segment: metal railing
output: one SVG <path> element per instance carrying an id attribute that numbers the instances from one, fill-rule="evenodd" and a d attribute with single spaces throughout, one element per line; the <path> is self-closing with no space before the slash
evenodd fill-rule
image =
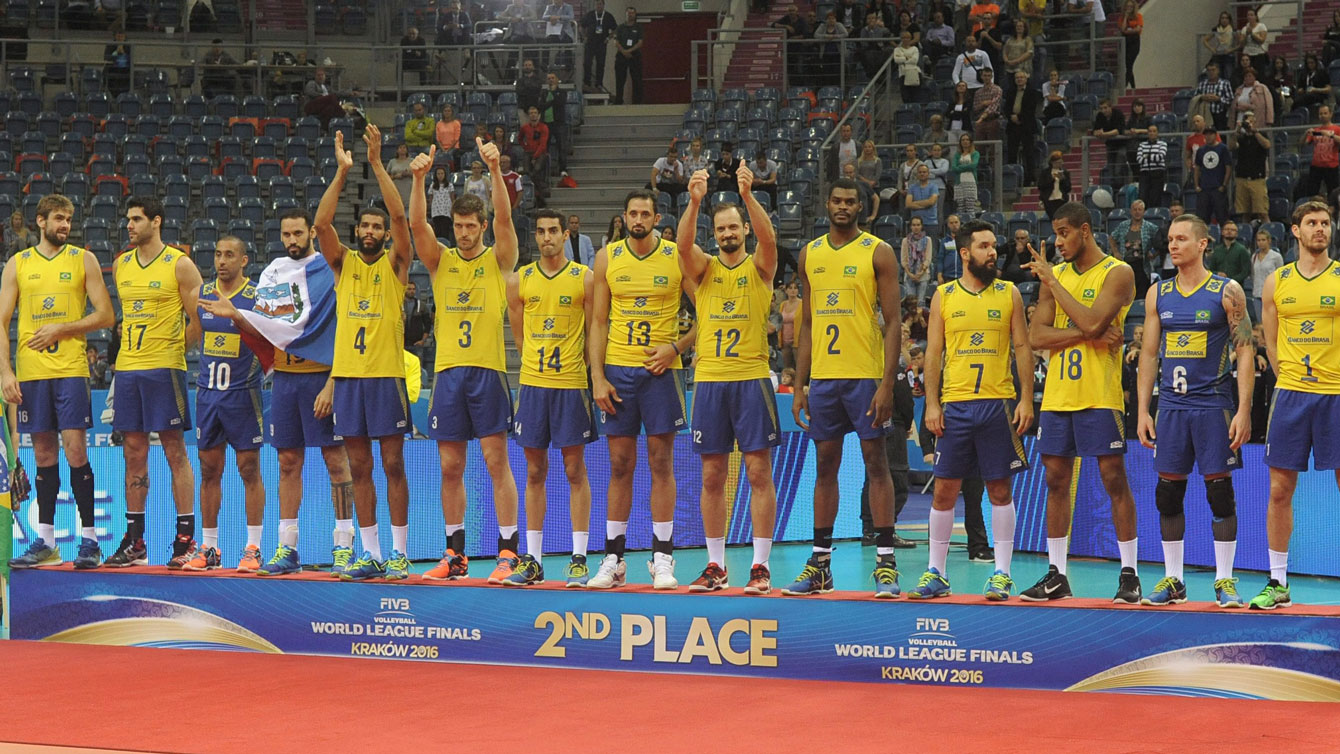
<path id="1" fill-rule="evenodd" d="M 1280 55 L 1278 47 L 1268 47 L 1267 52 L 1272 60 L 1278 56 L 1285 57 L 1286 61 L 1291 63 L 1290 70 L 1294 71 L 1302 63 L 1306 48 L 1306 34 L 1314 32 L 1303 28 L 1302 23 L 1305 4 L 1304 0 L 1267 0 L 1263 2 L 1248 2 L 1236 0 L 1229 3 L 1236 24 L 1241 22 L 1240 14 L 1236 11 L 1270 5 L 1291 5 L 1296 7 L 1294 23 L 1296 38 L 1295 57 L 1291 62 L 1287 55 Z M 1196 71 L 1201 71 L 1216 55 L 1206 48 L 1204 40 L 1213 33 L 1213 30 L 1193 32 L 1196 57 Z M 1239 45 L 1232 54 L 1234 67 L 1242 53 Z M 1283 29 L 1271 30 L 1267 38 L 1281 34 Z M 1227 77 L 1229 72 L 1225 70 L 1222 74 Z"/>
<path id="2" fill-rule="evenodd" d="M 1124 37 L 1112 37 L 1095 37 L 1073 40 L 1050 40 L 1035 44 L 1035 55 L 1033 63 L 1033 78 L 1045 80 L 1047 71 L 1054 68 L 1062 74 L 1062 78 L 1072 77 L 1076 74 L 1090 74 L 1101 71 L 1112 73 L 1111 96 L 1116 97 L 1126 94 L 1125 64 L 1126 42 Z M 1002 84 L 1003 78 L 997 75 L 997 83 Z"/>
<path id="3" fill-rule="evenodd" d="M 838 40 L 790 39 L 741 40 L 737 39 L 696 40 L 691 43 L 690 79 L 693 89 L 704 88 L 719 90 L 722 86 L 735 49 L 759 41 L 774 42 L 781 47 L 781 70 L 776 72 L 780 78 L 776 85 L 783 89 L 799 85 L 814 87 L 829 85 L 838 86 L 845 94 L 851 86 L 867 83 L 871 79 L 863 69 L 863 51 L 873 45 L 894 40 L 873 40 L 849 37 Z M 891 59 L 893 47 L 890 43 L 880 60 Z M 724 30 L 734 34 L 737 30 Z"/>

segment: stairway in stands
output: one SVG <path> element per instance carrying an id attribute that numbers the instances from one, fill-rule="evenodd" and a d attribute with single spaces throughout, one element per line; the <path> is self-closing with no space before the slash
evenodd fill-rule
<path id="1" fill-rule="evenodd" d="M 783 44 L 780 38 L 785 32 L 781 29 L 774 31 L 749 31 L 741 33 L 724 76 L 723 89 L 740 88 L 750 92 L 762 87 L 781 87 L 783 83 Z M 745 29 L 758 29 L 767 27 L 785 15 L 786 4 L 776 2 L 767 13 L 750 12 L 744 24 Z M 808 4 L 797 4 L 801 16 L 808 10 Z"/>

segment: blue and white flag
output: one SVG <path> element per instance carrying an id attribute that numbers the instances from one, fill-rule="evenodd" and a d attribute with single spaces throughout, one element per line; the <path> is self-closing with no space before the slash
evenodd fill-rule
<path id="1" fill-rule="evenodd" d="M 315 253 L 296 261 L 286 256 L 276 259 L 261 273 L 257 286 L 257 297 L 253 309 L 241 312 L 248 322 L 274 346 L 290 354 L 325 365 L 332 364 L 334 349 L 336 310 L 335 274 L 321 254 Z"/>

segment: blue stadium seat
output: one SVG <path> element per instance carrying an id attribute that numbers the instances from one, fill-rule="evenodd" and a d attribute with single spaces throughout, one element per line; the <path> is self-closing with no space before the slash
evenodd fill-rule
<path id="1" fill-rule="evenodd" d="M 221 116 L 207 116 L 199 119 L 199 127 L 200 135 L 209 140 L 215 141 L 224 137 L 226 133 L 226 122 Z"/>
<path id="2" fill-rule="evenodd" d="M 202 203 L 206 219 L 211 220 L 220 225 L 224 225 L 231 219 L 231 206 L 228 200 L 224 197 L 215 196 L 205 197 Z"/>
<path id="3" fill-rule="evenodd" d="M 320 122 L 317 118 L 310 116 L 306 116 L 296 120 L 294 127 L 293 136 L 309 140 L 315 140 L 321 138 L 320 126 Z"/>
<path id="4" fill-rule="evenodd" d="M 108 196 L 95 196 L 89 203 L 89 211 L 88 218 L 91 219 L 95 218 L 104 220 L 110 223 L 116 223 L 119 218 L 119 202 L 117 198 Z"/>
<path id="5" fill-rule="evenodd" d="M 183 105 L 183 113 L 187 117 L 197 121 L 209 115 L 209 105 L 207 100 L 201 95 L 192 94 L 185 98 Z"/>
<path id="6" fill-rule="evenodd" d="M 124 92 L 116 97 L 117 111 L 128 118 L 135 118 L 140 116 L 144 111 L 143 103 L 139 95 L 132 92 Z"/>
<path id="7" fill-rule="evenodd" d="M 239 199 L 237 203 L 239 211 L 239 218 L 250 221 L 254 224 L 259 225 L 265 222 L 265 209 L 264 205 L 259 198 L 249 197 L 250 198 Z"/>
<path id="8" fill-rule="evenodd" d="M 233 186 L 236 198 L 240 201 L 247 199 L 259 199 L 260 195 L 260 188 L 259 183 L 254 176 L 246 175 L 226 182 Z"/>
<path id="9" fill-rule="evenodd" d="M 218 225 L 214 220 L 206 219 L 197 219 L 192 221 L 190 226 L 191 230 L 190 236 L 194 245 L 207 244 L 211 249 L 211 256 L 213 245 L 217 242 L 219 235 Z"/>
<path id="10" fill-rule="evenodd" d="M 58 180 L 62 179 L 75 170 L 75 158 L 67 152 L 58 152 L 51 155 L 48 169 L 52 176 Z"/>

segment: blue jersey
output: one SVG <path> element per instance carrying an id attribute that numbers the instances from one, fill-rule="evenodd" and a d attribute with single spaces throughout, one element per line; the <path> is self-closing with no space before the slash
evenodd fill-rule
<path id="1" fill-rule="evenodd" d="M 240 331 L 231 319 L 216 317 L 200 306 L 199 313 L 202 329 L 201 356 L 197 384 L 199 388 L 220 391 L 236 391 L 258 389 L 262 385 L 263 371 L 260 359 L 242 339 Z M 252 310 L 256 299 L 256 289 L 250 280 L 245 280 L 229 298 L 238 310 Z M 213 280 L 201 287 L 200 300 L 217 300 L 219 296 L 219 283 Z"/>
<path id="2" fill-rule="evenodd" d="M 1230 280 L 1220 275 L 1212 275 L 1190 293 L 1179 290 L 1175 278 L 1161 282 L 1158 287 L 1157 310 L 1163 337 L 1160 353 L 1162 359 L 1158 409 L 1216 409 L 1231 410 L 1233 406 L 1232 384 L 1229 366 L 1232 348 L 1230 327 L 1223 304 L 1223 290 Z"/>

